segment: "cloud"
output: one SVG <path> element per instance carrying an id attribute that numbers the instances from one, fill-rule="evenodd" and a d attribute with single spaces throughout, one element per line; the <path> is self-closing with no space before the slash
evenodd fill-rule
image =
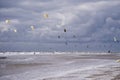
<path id="1" fill-rule="evenodd" d="M 1 16 L 0 23 L 0 37 L 1 37 L 0 41 L 6 41 L 25 42 L 25 41 L 32 42 L 43 42 L 51 42 L 64 42 L 67 40 L 73 42 L 78 42 L 80 41 L 81 43 L 88 42 L 92 42 L 96 41 L 100 42 L 105 41 L 113 41 L 113 37 L 115 36 L 119 41 L 120 39 L 120 35 L 119 37 L 120 31 L 120 12 L 119 10 L 120 4 L 119 0 L 99 0 L 101 1 L 95 0 L 68 0 L 70 1 L 64 0 L 28 0 L 22 0 L 18 1 L 14 0 L 9 1 L 5 0 L 1 0 L 0 3 L 1 4 L 0 9 L 0 18 Z M 7 19 L 11 19 L 11 23 L 9 24 L 5 24 L 5 22 L 3 22 Z M 30 27 L 32 25 L 36 26 L 34 31 L 32 31 Z M 43 14 L 48 14 L 48 18 L 46 19 L 44 18 Z M 13 32 L 13 29 L 17 29 L 18 32 L 16 33 Z M 68 32 L 64 33 L 64 29 L 68 30 L 66 31 Z M 72 38 L 75 34 L 76 38 Z M 61 36 L 60 40 L 57 36 Z"/>

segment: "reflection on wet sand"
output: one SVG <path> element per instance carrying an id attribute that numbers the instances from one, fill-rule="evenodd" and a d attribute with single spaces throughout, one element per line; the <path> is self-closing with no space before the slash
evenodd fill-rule
<path id="1" fill-rule="evenodd" d="M 0 80 L 4 79 L 5 76 L 10 76 L 8 77 L 9 79 L 18 80 L 11 78 L 14 76 L 15 78 L 17 74 L 17 77 L 20 77 L 20 80 L 24 80 L 24 78 L 31 80 L 31 77 L 35 79 L 36 80 L 73 80 L 90 79 L 95 80 L 103 78 L 103 79 L 108 80 L 106 77 L 110 77 L 111 80 L 119 80 L 119 76 L 118 75 L 120 74 L 119 69 L 120 71 L 120 66 L 118 65 L 119 63 L 115 61 L 119 59 L 120 59 L 120 56 L 119 56 L 115 54 L 93 55 L 89 55 L 71 54 L 59 54 L 41 55 L 38 54 L 34 55 L 21 55 L 5 56 L 1 56 L 0 59 Z M 109 65 L 107 64 L 116 64 L 114 65 Z M 106 65 L 107 65 L 109 66 L 103 66 Z M 5 79 L 7 80 L 6 77 Z"/>

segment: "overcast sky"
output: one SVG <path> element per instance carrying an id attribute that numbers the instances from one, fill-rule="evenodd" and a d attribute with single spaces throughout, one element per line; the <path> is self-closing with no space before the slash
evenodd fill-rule
<path id="1" fill-rule="evenodd" d="M 120 51 L 120 41 L 119 43 L 114 41 L 114 36 L 119 42 L 120 38 L 120 0 L 0 0 L 0 51 L 40 51 L 42 50 L 46 51 L 50 51 L 50 49 L 53 51 L 70 51 L 77 51 L 81 50 L 83 51 L 87 51 L 88 46 L 91 46 L 91 44 L 95 44 L 95 47 L 88 47 L 92 49 L 88 49 L 91 51 L 95 49 L 97 45 L 98 49 L 97 50 L 105 51 L 111 49 L 115 51 Z M 8 19 L 10 21 L 7 25 L 4 21 Z M 48 18 L 46 18 L 42 15 L 47 14 L 48 14 Z M 30 26 L 34 26 L 35 30 L 32 30 Z M 66 32 L 64 32 L 64 29 L 66 29 Z M 18 30 L 15 33 L 14 30 Z M 106 49 L 103 47 L 107 47 Z M 59 38 L 57 37 L 60 36 Z"/>

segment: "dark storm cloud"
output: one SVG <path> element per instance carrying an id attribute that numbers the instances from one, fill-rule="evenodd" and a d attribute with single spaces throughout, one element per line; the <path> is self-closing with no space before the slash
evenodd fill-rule
<path id="1" fill-rule="evenodd" d="M 5 8 L 16 7 L 18 5 L 20 1 L 19 0 L 15 1 L 17 0 L 0 0 L 0 8 Z"/>
<path id="2" fill-rule="evenodd" d="M 67 40 L 70 42 L 87 42 L 96 41 L 100 42 L 107 41 L 113 41 L 113 37 L 116 37 L 119 41 L 120 39 L 120 12 L 119 8 L 120 6 L 120 1 L 118 0 L 91 0 L 42 0 L 0 0 L 0 41 L 3 42 L 13 42 L 11 41 L 20 42 L 24 42 L 28 41 L 29 42 L 40 42 L 44 41 L 59 42 L 63 42 Z M 48 19 L 45 19 L 42 15 L 47 13 L 49 15 Z M 4 20 L 9 19 L 11 20 L 10 24 L 6 24 Z M 35 30 L 33 32 L 30 27 L 31 25 L 35 26 Z M 13 32 L 14 29 L 17 29 L 17 33 Z M 66 33 L 65 34 L 64 29 L 68 29 Z M 61 36 L 60 40 L 57 36 Z M 72 36 L 74 36 L 75 34 L 76 38 Z"/>

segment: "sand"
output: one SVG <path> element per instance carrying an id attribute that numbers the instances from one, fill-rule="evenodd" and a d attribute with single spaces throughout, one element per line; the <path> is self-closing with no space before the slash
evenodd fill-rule
<path id="1" fill-rule="evenodd" d="M 42 54 L 42 55 L 37 54 L 35 55 L 18 55 L 6 56 L 0 55 L 0 80 L 120 80 L 120 63 L 115 61 L 119 59 L 120 59 L 120 55 L 116 54 L 108 54 L 98 55 L 100 54 L 94 55 L 96 54 L 92 55 L 71 54 L 52 54 L 46 55 Z"/>

